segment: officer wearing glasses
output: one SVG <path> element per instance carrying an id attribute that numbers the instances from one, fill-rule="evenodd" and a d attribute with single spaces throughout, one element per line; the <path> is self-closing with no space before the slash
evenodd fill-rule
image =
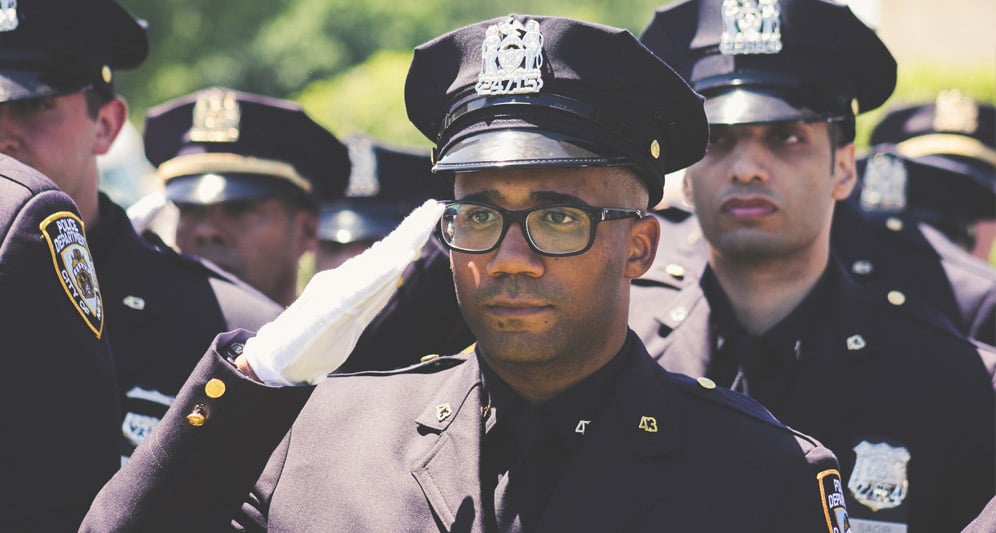
<path id="1" fill-rule="evenodd" d="M 435 171 L 455 173 L 454 201 L 444 206 L 431 201 L 414 211 L 391 235 L 337 269 L 318 274 L 294 304 L 251 339 L 244 331 L 219 336 L 165 422 L 98 497 L 83 530 L 223 530 L 236 525 L 255 530 L 310 531 L 823 531 L 847 521 L 835 459 L 817 443 L 781 425 L 750 399 L 660 369 L 626 325 L 630 280 L 646 271 L 657 247 L 658 224 L 643 211 L 661 197 L 663 174 L 701 158 L 707 134 L 701 101 L 680 78 L 625 31 L 566 19 L 512 15 L 462 28 L 417 48 L 405 87 L 411 121 L 437 143 Z M 360 304 L 381 301 L 397 287 L 397 276 L 441 223 L 460 309 L 478 340 L 473 354 L 433 358 L 399 371 L 328 375 L 349 354 L 341 339 L 364 325 L 354 317 L 377 311 Z M 336 283 L 345 272 L 353 287 Z"/>

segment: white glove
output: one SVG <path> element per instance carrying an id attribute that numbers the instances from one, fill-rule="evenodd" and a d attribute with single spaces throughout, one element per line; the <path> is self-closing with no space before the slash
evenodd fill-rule
<path id="1" fill-rule="evenodd" d="M 401 276 L 409 263 L 417 258 L 443 212 L 443 204 L 429 200 L 408 215 L 394 231 L 361 254 L 350 259 L 338 267 L 318 273 L 309 282 L 300 296 L 274 320 L 261 327 L 257 335 L 246 342 L 242 355 L 262 382 L 274 386 L 317 384 L 342 365 L 354 348 L 360 335 L 373 318 L 380 312 L 397 289 Z"/>

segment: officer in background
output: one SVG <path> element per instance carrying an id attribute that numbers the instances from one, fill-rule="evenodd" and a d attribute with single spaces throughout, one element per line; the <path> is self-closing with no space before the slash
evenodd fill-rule
<path id="1" fill-rule="evenodd" d="M 0 391 L 0 401 L 8 408 L 9 422 L 0 446 L 0 468 L 5 484 L 12 489 L 0 502 L 5 531 L 74 531 L 100 488 L 118 470 L 120 409 L 111 353 L 104 330 L 103 299 L 78 210 L 70 198 L 40 173 L 9 157 L 0 155 L 0 300 L 6 309 L 0 328 L 3 347 L 0 357 L 0 374 L 7 377 Z M 0 85 L 7 91 L 13 86 L 10 78 L 0 76 Z"/>
<path id="2" fill-rule="evenodd" d="M 840 235 L 841 239 L 854 241 L 852 245 L 838 247 L 857 278 L 865 283 L 885 281 L 907 292 L 931 292 L 924 296 L 944 307 L 960 330 L 977 339 L 990 344 L 996 343 L 996 270 L 969 253 L 975 246 L 975 227 L 979 221 L 996 219 L 996 108 L 988 104 L 980 104 L 956 90 L 942 91 L 934 103 L 892 109 L 871 132 L 871 152 L 857 162 L 862 185 L 850 198 L 867 214 L 873 228 L 857 235 Z"/>
<path id="3" fill-rule="evenodd" d="M 299 531 L 733 531 L 821 531 L 847 524 L 836 462 L 823 447 L 778 423 L 750 399 L 660 369 L 625 325 L 631 279 L 647 269 L 657 246 L 657 224 L 643 209 L 660 199 L 664 172 L 695 162 L 705 148 L 707 130 L 699 96 L 627 31 L 565 19 L 511 15 L 462 28 L 417 48 L 406 84 L 406 102 L 412 122 L 437 145 L 435 171 L 455 173 L 455 203 L 425 202 L 385 239 L 340 268 L 316 274 L 297 301 L 253 338 L 241 331 L 219 336 L 164 422 L 96 499 L 83 531 L 176 531 L 237 529 Z M 349 355 L 351 337 L 397 284 L 398 276 L 437 227 L 450 248 L 460 308 L 479 340 L 474 354 L 440 358 L 404 370 L 327 376 Z"/>
<path id="4" fill-rule="evenodd" d="M 136 234 L 124 210 L 98 191 L 96 157 L 107 151 L 127 117 L 127 105 L 113 90 L 113 69 L 137 67 L 148 55 L 146 27 L 114 0 L 33 0 L 14 7 L 16 24 L 8 24 L 9 30 L 0 34 L 0 74 L 8 87 L 0 97 L 0 151 L 40 170 L 77 203 L 99 278 L 105 314 L 104 334 L 110 342 L 123 403 L 123 451 L 126 455 L 152 428 L 168 406 L 205 347 L 218 332 L 238 327 L 255 329 L 280 312 L 280 307 L 233 277 L 204 263 L 178 255 L 155 239 L 145 242 Z"/>
<path id="5" fill-rule="evenodd" d="M 319 271 L 337 267 L 347 259 L 360 253 L 390 233 L 403 219 L 406 214 L 429 198 L 443 198 L 451 194 L 441 179 L 432 175 L 428 150 L 420 151 L 391 147 L 364 136 L 356 136 L 347 141 L 352 168 L 344 198 L 326 202 L 320 207 L 315 271 Z"/>
<path id="6" fill-rule="evenodd" d="M 692 0 L 660 8 L 642 36 L 643 43 L 682 73 L 705 98 L 711 141 L 705 158 L 685 171 L 685 188 L 708 246 L 708 264 L 695 281 L 676 291 L 672 279 L 641 278 L 632 294 L 631 325 L 665 368 L 711 379 L 756 398 L 784 423 L 815 436 L 840 458 L 853 531 L 956 531 L 972 519 L 994 492 L 996 420 L 992 387 L 975 347 L 955 331 L 938 312 L 901 291 L 859 286 L 831 250 L 830 234 L 835 205 L 850 194 L 856 181 L 853 139 L 855 111 L 874 109 L 885 101 L 894 89 L 896 65 L 882 41 L 845 6 L 821 0 L 792 0 L 733 3 L 716 0 Z"/>
<path id="7" fill-rule="evenodd" d="M 317 248 L 318 203 L 342 197 L 351 168 L 347 149 L 336 137 L 314 121 L 294 102 L 214 87 L 166 102 L 147 111 L 144 136 L 147 157 L 157 168 L 157 173 L 165 185 L 165 197 L 180 208 L 175 242 L 183 252 L 208 259 L 284 306 L 289 305 L 297 295 L 298 262 L 303 254 Z"/>

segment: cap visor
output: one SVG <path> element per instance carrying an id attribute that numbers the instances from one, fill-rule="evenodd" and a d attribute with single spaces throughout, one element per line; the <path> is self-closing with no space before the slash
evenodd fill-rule
<path id="1" fill-rule="evenodd" d="M 234 176 L 210 173 L 201 175 L 176 177 L 168 181 L 165 186 L 166 197 L 175 203 L 208 204 L 232 201 L 299 196 L 305 193 L 293 190 L 276 179 L 255 175 L 238 175 Z"/>
<path id="2" fill-rule="evenodd" d="M 318 232 L 319 240 L 344 244 L 359 241 L 373 241 L 381 239 L 393 230 L 403 220 L 404 214 L 394 207 L 374 205 L 362 205 L 351 207 L 342 203 L 323 206 L 320 211 Z"/>
<path id="3" fill-rule="evenodd" d="M 30 71 L 11 69 L 0 67 L 0 102 L 6 102 L 66 94 L 81 89 L 87 85 L 85 82 L 80 82 L 79 86 L 56 88 L 42 81 L 39 73 Z"/>
<path id="4" fill-rule="evenodd" d="M 466 171 L 513 167 L 524 168 L 553 167 L 611 166 L 627 164 L 627 159 L 622 157 L 610 157 L 598 154 L 582 146 L 584 141 L 567 136 L 539 130 L 498 130 L 479 133 L 453 143 L 446 149 L 433 168 L 433 172 L 448 171 Z"/>
<path id="5" fill-rule="evenodd" d="M 827 117 L 808 109 L 794 106 L 782 98 L 763 92 L 742 88 L 738 88 L 715 96 L 707 97 L 704 107 L 708 122 L 712 124 L 724 124 L 728 125 L 739 124 L 820 120 Z"/>

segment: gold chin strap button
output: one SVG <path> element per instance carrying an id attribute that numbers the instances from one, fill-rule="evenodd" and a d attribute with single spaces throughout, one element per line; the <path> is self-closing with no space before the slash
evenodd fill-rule
<path id="1" fill-rule="evenodd" d="M 896 306 L 900 306 L 904 305 L 906 301 L 906 297 L 904 293 L 897 290 L 892 290 L 887 295 L 887 299 L 892 305 Z"/>
<path id="2" fill-rule="evenodd" d="M 716 385 L 714 381 L 706 377 L 700 377 L 696 380 L 702 388 L 709 390 L 715 389 Z"/>
<path id="3" fill-rule="evenodd" d="M 187 420 L 190 425 L 196 427 L 202 427 L 206 421 L 207 413 L 203 404 L 196 404 L 191 413 L 186 416 Z"/>
<path id="4" fill-rule="evenodd" d="M 226 391 L 226 387 L 223 381 L 214 377 L 205 384 L 205 393 L 209 398 L 216 399 L 224 395 Z"/>

